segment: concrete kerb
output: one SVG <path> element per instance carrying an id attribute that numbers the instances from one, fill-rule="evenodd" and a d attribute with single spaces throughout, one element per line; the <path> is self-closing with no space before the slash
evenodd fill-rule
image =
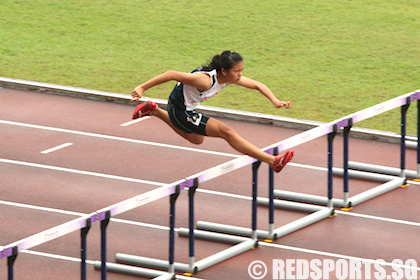
<path id="1" fill-rule="evenodd" d="M 129 94 L 117 93 L 60 85 L 4 77 L 0 77 L 0 87 L 24 90 L 28 90 L 37 92 L 84 98 L 103 101 L 120 103 L 135 106 L 135 103 L 130 102 L 131 98 Z M 231 109 L 201 105 L 197 108 L 202 112 L 210 116 L 237 120 L 258 123 L 269 124 L 282 127 L 304 130 L 308 130 L 323 124 L 323 122 L 293 118 Z M 398 133 L 365 128 L 353 127 L 349 136 L 395 143 L 400 143 L 400 134 Z M 141 100 L 150 100 L 156 103 L 162 108 L 166 108 L 167 104 L 167 100 L 152 98 L 144 98 Z M 407 136 L 407 141 L 417 141 L 416 136 Z"/>

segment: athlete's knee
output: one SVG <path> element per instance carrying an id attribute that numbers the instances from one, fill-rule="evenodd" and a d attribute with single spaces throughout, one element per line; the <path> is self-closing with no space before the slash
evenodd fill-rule
<path id="1" fill-rule="evenodd" d="M 233 130 L 233 129 L 226 125 L 222 123 L 219 127 L 219 133 L 222 138 L 227 139 L 237 133 Z"/>

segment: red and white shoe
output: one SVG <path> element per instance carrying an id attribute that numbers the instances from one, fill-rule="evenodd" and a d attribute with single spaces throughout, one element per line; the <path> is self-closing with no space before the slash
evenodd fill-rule
<path id="1" fill-rule="evenodd" d="M 135 111 L 132 117 L 133 120 L 139 118 L 146 116 L 150 116 L 155 109 L 157 108 L 157 104 L 151 101 L 147 101 L 143 103 L 142 103 L 136 107 Z"/>
<path id="2" fill-rule="evenodd" d="M 292 160 L 294 153 L 294 151 L 293 150 L 289 150 L 283 155 L 279 155 L 275 156 L 274 164 L 271 167 L 274 171 L 278 173 L 279 172 L 286 166 L 286 164 Z"/>

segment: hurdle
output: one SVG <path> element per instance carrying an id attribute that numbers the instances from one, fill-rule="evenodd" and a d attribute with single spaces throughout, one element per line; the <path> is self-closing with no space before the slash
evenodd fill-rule
<path id="1" fill-rule="evenodd" d="M 381 174 L 395 176 L 404 176 L 408 178 L 417 180 L 420 176 L 420 149 L 418 149 L 420 140 L 420 91 L 416 91 L 414 95 L 410 95 L 406 100 L 406 104 L 401 107 L 401 158 L 400 169 L 396 168 L 364 163 L 349 161 L 348 166 L 353 170 L 365 172 L 369 172 L 375 174 Z M 413 100 L 417 100 L 417 141 L 405 141 L 406 131 L 406 114 L 411 101 L 415 101 Z M 405 170 L 405 149 L 407 148 L 417 150 L 417 171 L 409 170 Z"/>
<path id="2" fill-rule="evenodd" d="M 317 207 L 310 210 L 306 206 L 304 211 L 313 212 L 310 215 L 288 224 L 277 229 L 274 228 L 274 195 L 270 195 L 268 202 L 270 207 L 269 216 L 269 229 L 265 231 L 257 229 L 257 214 L 258 199 L 257 195 L 258 189 L 258 171 L 261 164 L 257 160 L 247 156 L 243 156 L 194 175 L 186 179 L 186 185 L 189 191 L 189 229 L 181 228 L 178 230 L 178 234 L 184 237 L 188 237 L 190 250 L 189 257 L 189 264 L 177 263 L 169 263 L 173 270 L 180 271 L 191 275 L 227 259 L 254 248 L 258 247 L 258 239 L 263 239 L 271 241 L 326 218 L 332 216 L 334 212 L 332 200 L 332 180 L 329 180 L 328 189 L 328 207 Z M 252 202 L 252 229 L 224 225 L 212 223 L 197 222 L 197 229 L 194 229 L 194 196 L 199 184 L 250 164 L 252 164 L 252 183 L 253 189 Z M 266 152 L 273 155 L 295 146 L 309 141 L 324 135 L 328 135 L 330 149 L 329 166 L 330 174 L 332 179 L 332 142 L 337 132 L 338 125 L 341 125 L 341 120 L 337 123 L 330 123 L 303 133 L 285 140 L 263 149 Z M 225 243 L 234 244 L 232 247 L 199 261 L 195 262 L 194 251 L 194 241 L 196 238 Z M 130 255 L 122 254 L 117 254 L 116 257 L 117 262 L 132 265 L 157 269 L 167 269 L 168 263 L 161 260 Z M 269 182 L 270 192 L 274 193 L 274 171 L 270 168 L 269 177 Z"/>
<path id="3" fill-rule="evenodd" d="M 400 167 L 399 174 L 394 174 L 397 176 L 386 176 L 378 174 L 370 174 L 379 177 L 383 177 L 385 182 L 383 184 L 347 199 L 345 209 L 350 209 L 354 206 L 373 198 L 386 193 L 400 187 L 405 187 L 407 179 L 405 167 L 406 163 L 406 115 L 411 102 L 417 100 L 419 105 L 420 91 L 414 91 L 387 101 L 353 114 L 348 117 L 349 123 L 357 122 L 399 107 L 401 108 L 401 128 L 400 151 Z M 348 177 L 345 173 L 350 171 L 348 169 L 355 165 L 348 162 L 348 156 L 345 156 L 344 187 L 344 193 L 348 198 Z M 344 152 L 348 154 L 348 143 L 344 143 L 345 147 Z M 418 120 L 420 117 L 418 105 Z M 417 156 L 419 163 L 419 150 Z M 353 178 L 359 179 L 356 175 Z M 353 170 L 353 175 L 356 173 Z M 348 136 L 344 138 L 346 140 Z"/>
<path id="4" fill-rule="evenodd" d="M 86 251 L 87 253 L 86 238 L 87 234 L 92 224 L 96 222 L 96 212 L 94 213 L 88 214 L 63 224 L 41 232 L 28 237 L 5 246 L 0 252 L 0 259 L 7 258 L 8 274 L 8 280 L 14 280 L 14 264 L 20 252 L 45 243 L 75 231 L 80 230 L 81 232 L 81 279 L 86 280 Z"/>
<path id="5" fill-rule="evenodd" d="M 343 177 L 343 199 L 334 199 L 333 202 L 334 207 L 340 207 L 347 211 L 356 205 L 400 187 L 406 186 L 406 178 L 409 176 L 413 178 L 418 178 L 420 171 L 420 151 L 417 149 L 417 160 L 418 172 L 405 170 L 406 134 L 406 114 L 411 102 L 417 100 L 418 106 L 417 112 L 418 118 L 418 126 L 420 119 L 420 90 L 416 90 L 352 114 L 342 118 L 341 119 L 339 128 L 343 129 L 343 162 L 343 168 L 332 168 L 333 175 Z M 383 168 L 349 161 L 349 135 L 353 124 L 399 107 L 401 108 L 401 128 L 400 151 L 400 169 Z M 282 191 L 275 191 L 275 198 L 307 203 L 313 203 L 321 205 L 327 205 L 328 201 L 323 197 L 298 193 Z M 349 179 L 356 179 L 365 180 L 383 183 L 383 184 L 352 197 L 349 197 Z M 417 143 L 419 140 L 420 131 L 418 127 L 418 132 Z"/>
<path id="6" fill-rule="evenodd" d="M 125 274 L 129 275 L 157 279 L 161 280 L 166 279 L 175 279 L 174 249 L 175 243 L 174 235 L 175 227 L 175 203 L 181 191 L 186 188 L 185 180 L 181 180 L 170 184 L 168 184 L 156 189 L 107 207 L 97 211 L 98 215 L 98 220 L 101 224 L 101 261 L 96 261 L 94 264 L 94 268 L 101 271 L 101 280 L 106 280 L 107 272 L 112 272 Z M 110 221 L 111 217 L 125 212 L 157 200 L 169 196 L 170 200 L 170 229 L 169 252 L 169 266 L 167 266 L 168 271 L 156 271 L 148 269 L 130 267 L 123 265 L 111 263 L 107 262 L 107 253 L 106 249 L 107 239 L 107 227 Z"/>
<path id="7" fill-rule="evenodd" d="M 253 172 L 253 180 L 252 185 L 253 192 L 252 221 L 251 238 L 247 238 L 208 233 L 195 230 L 194 207 L 194 201 L 196 190 L 200 184 L 220 176 L 248 165 L 252 164 L 253 170 L 257 170 L 261 163 L 255 159 L 247 156 L 243 156 L 231 161 L 219 165 L 189 177 L 185 179 L 185 188 L 188 189 L 189 203 L 189 229 L 178 228 L 178 234 L 181 236 L 189 236 L 189 264 L 174 262 L 169 262 L 170 271 L 176 271 L 185 273 L 187 275 L 191 275 L 208 268 L 230 258 L 250 250 L 258 247 L 257 232 L 257 223 L 256 219 L 257 215 L 257 192 L 258 186 L 257 173 Z M 197 261 L 195 259 L 195 239 L 203 236 L 208 240 L 221 242 L 234 245 L 226 249 L 208 257 Z M 116 261 L 127 265 L 138 266 L 161 270 L 168 269 L 168 262 L 156 259 L 119 253 L 116 256 Z M 121 272 L 125 274 L 124 268 Z"/>
<path id="8" fill-rule="evenodd" d="M 247 228 L 200 221 L 197 222 L 197 229 L 201 230 L 199 237 L 201 237 L 201 231 L 209 231 L 205 235 L 205 240 L 212 240 L 211 236 L 214 236 L 215 240 L 220 240 L 219 233 L 226 234 L 229 238 L 233 235 L 244 237 L 257 237 L 257 239 L 263 239 L 269 243 L 281 237 L 326 218 L 334 215 L 332 192 L 332 145 L 329 145 L 330 150 L 329 163 L 329 173 L 328 188 L 327 207 L 322 207 L 315 205 L 296 204 L 289 202 L 279 202 L 274 200 L 275 195 L 274 184 L 274 174 L 273 170 L 269 170 L 269 199 L 257 198 L 257 204 L 261 206 L 269 206 L 269 226 L 268 230 L 259 230 L 255 231 Z M 263 149 L 266 152 L 273 155 L 307 142 L 328 134 L 329 143 L 331 143 L 337 132 L 337 127 L 341 127 L 341 119 L 312 129 L 289 138 Z M 310 213 L 309 215 L 287 224 L 276 229 L 274 225 L 274 208 L 293 210 Z M 179 234 L 182 236 L 187 236 L 187 231 L 184 229 L 180 229 Z M 253 178 L 257 178 L 258 167 L 253 168 Z"/>
<path id="9" fill-rule="evenodd" d="M 129 275 L 159 279 L 175 279 L 175 275 L 173 267 L 175 211 L 174 206 L 175 201 L 181 190 L 185 189 L 185 180 L 181 180 L 171 184 L 167 184 L 156 189 L 139 195 L 105 208 L 70 221 L 61 225 L 52 228 L 33 235 L 0 248 L 0 259 L 7 258 L 8 274 L 8 280 L 14 280 L 14 264 L 20 252 L 48 242 L 78 230 L 80 230 L 81 244 L 81 279 L 86 280 L 86 275 L 87 235 L 93 223 L 99 222 L 101 231 L 101 261 L 94 262 L 94 268 L 101 271 L 101 280 L 107 279 L 107 271 L 120 273 L 123 272 Z M 111 217 L 133 209 L 154 201 L 161 198 L 170 196 L 171 206 L 171 238 L 169 246 L 170 248 L 170 266 L 168 272 L 156 271 L 138 268 L 131 268 L 117 264 L 107 262 L 106 258 L 107 234 L 107 227 L 111 220 Z"/>

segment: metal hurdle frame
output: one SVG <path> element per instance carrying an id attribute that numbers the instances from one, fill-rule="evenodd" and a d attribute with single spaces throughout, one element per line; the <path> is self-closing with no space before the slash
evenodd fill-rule
<path id="1" fill-rule="evenodd" d="M 332 172 L 333 160 L 332 142 L 337 132 L 337 127 L 341 126 L 343 122 L 339 121 L 337 123 L 333 122 L 311 130 L 282 141 L 263 150 L 270 154 L 276 154 L 280 151 L 284 151 L 290 148 L 309 141 L 324 135 L 328 135 L 329 151 L 329 161 L 328 166 L 329 170 L 328 191 L 328 207 L 318 207 L 312 208 L 308 211 L 308 207 L 302 207 L 306 211 L 314 213 L 281 227 L 277 229 L 274 228 L 274 173 L 272 169 L 269 169 L 269 180 L 270 196 L 268 200 L 268 205 L 270 206 L 269 223 L 269 231 L 257 230 L 257 211 L 258 199 L 257 195 L 258 189 L 258 171 L 260 164 L 257 160 L 247 156 L 243 156 L 192 176 L 186 179 L 186 185 L 189 190 L 189 229 L 181 228 L 178 231 L 180 236 L 189 237 L 190 254 L 189 255 L 189 264 L 177 263 L 169 263 L 170 270 L 174 270 L 186 273 L 191 275 L 236 255 L 242 253 L 258 246 L 258 239 L 264 239 L 269 242 L 333 215 L 334 211 L 332 200 Z M 197 229 L 194 229 L 194 197 L 195 191 L 199 184 L 250 164 L 252 164 L 253 180 L 252 229 L 247 228 L 237 227 L 213 223 L 197 222 Z M 194 240 L 197 238 L 212 241 L 234 244 L 234 246 L 197 262 L 195 262 L 194 253 Z M 155 259 L 123 254 L 116 254 L 116 262 L 137 266 L 147 267 L 157 269 L 168 269 L 168 262 Z M 299 206 L 293 205 L 299 209 Z M 125 273 L 123 269 L 121 272 Z"/>
<path id="2" fill-rule="evenodd" d="M 125 274 L 135 276 L 144 277 L 162 280 L 167 279 L 175 279 L 174 247 L 175 245 L 174 233 L 175 225 L 175 203 L 180 192 L 185 189 L 186 185 L 185 179 L 169 184 L 168 184 L 156 189 L 105 208 L 98 211 L 98 219 L 101 223 L 101 261 L 96 261 L 94 264 L 94 268 L 101 271 L 101 279 L 106 280 L 107 272 L 112 272 Z M 107 240 L 106 229 L 111 217 L 133 209 L 159 199 L 170 196 L 170 229 L 169 252 L 169 262 L 166 262 L 167 266 L 167 272 L 135 267 L 131 267 L 119 264 L 107 262 L 106 247 Z"/>
<path id="3" fill-rule="evenodd" d="M 173 262 L 173 258 L 169 263 L 169 271 L 175 271 L 182 272 L 189 276 L 230 258 L 247 251 L 258 247 L 257 232 L 257 206 L 258 176 L 257 171 L 260 164 L 256 159 L 247 156 L 243 156 L 189 177 L 185 179 L 185 185 L 188 190 L 189 200 L 189 229 L 179 228 L 178 232 L 180 236 L 185 236 L 189 237 L 189 264 Z M 199 231 L 194 228 L 194 197 L 199 184 L 205 182 L 222 175 L 250 164 L 252 164 L 253 174 L 253 197 L 251 238 L 247 238 L 234 236 L 228 236 L 221 234 Z M 195 262 L 195 248 L 194 243 L 196 238 L 222 242 L 234 245 L 233 246 L 201 260 Z M 131 265 L 163 270 L 168 269 L 168 262 L 163 260 L 117 253 L 116 258 L 117 262 Z M 127 273 L 120 264 L 120 273 Z"/>
<path id="4" fill-rule="evenodd" d="M 406 114 L 411 101 L 420 100 L 420 92 L 414 91 L 371 107 L 343 118 L 307 131 L 285 140 L 279 143 L 274 146 L 274 153 L 279 149 L 283 151 L 297 145 L 294 143 L 298 139 L 298 145 L 324 135 L 328 135 L 328 198 L 324 197 L 299 193 L 279 191 L 273 191 L 273 179 L 270 173 L 269 199 L 268 204 L 270 216 L 269 219 L 269 228 L 268 232 L 260 232 L 259 238 L 267 238 L 267 241 L 271 241 L 311 224 L 321 220 L 334 214 L 334 207 L 340 207 L 344 210 L 350 210 L 351 207 L 361 203 L 397 188 L 406 186 L 405 156 Z M 400 177 L 387 177 L 379 176 L 379 180 L 390 180 L 379 186 L 352 197 L 349 197 L 349 178 L 355 178 L 355 172 L 349 171 L 348 158 L 348 139 L 351 128 L 355 123 L 401 106 L 401 162 Z M 321 209 L 305 217 L 277 229 L 273 231 L 273 210 L 274 206 L 273 197 L 289 200 L 296 202 L 314 203 L 327 206 L 327 208 Z M 333 199 L 332 177 L 341 171 L 337 168 L 333 168 L 333 141 L 338 129 L 343 129 L 344 133 L 344 165 L 340 175 L 344 177 L 343 192 L 343 199 Z M 250 236 L 249 230 L 239 227 L 228 226 L 214 223 L 198 222 L 196 227 L 200 229 L 244 236 Z M 418 156 L 418 167 L 420 170 L 420 156 Z M 301 211 L 306 212 L 308 207 L 303 207 Z M 267 206 L 267 201 L 260 204 Z M 366 175 L 357 178 L 366 178 Z M 301 207 L 296 205 L 295 210 Z M 279 203 L 277 208 L 282 208 Z"/>
<path id="5" fill-rule="evenodd" d="M 420 149 L 418 149 L 420 140 L 420 91 L 417 91 L 417 133 L 417 141 L 407 141 L 403 142 L 403 138 L 406 136 L 405 131 L 406 123 L 405 116 L 412 98 L 407 100 L 406 105 L 402 106 L 401 113 L 402 114 L 401 127 L 402 131 L 401 132 L 401 168 L 396 168 L 364 163 L 349 161 L 348 165 L 350 169 L 357 171 L 371 172 L 379 177 L 384 177 L 388 182 L 393 178 L 390 176 L 403 176 L 403 175 L 407 178 L 417 180 L 420 176 Z M 405 152 L 406 148 L 417 149 L 417 170 L 405 170 Z"/>
<path id="6" fill-rule="evenodd" d="M 326 218 L 334 215 L 333 201 L 332 196 L 333 192 L 332 183 L 332 152 L 332 142 L 337 132 L 337 128 L 342 126 L 342 120 L 329 123 L 299 134 L 277 143 L 262 150 L 270 154 L 276 154 L 296 146 L 328 134 L 329 144 L 329 173 L 328 188 L 327 207 L 312 206 L 289 202 L 283 203 L 275 201 L 274 178 L 274 174 L 273 170 L 269 169 L 269 199 L 261 198 L 257 199 L 259 205 L 269 206 L 269 227 L 267 231 L 262 230 L 252 231 L 246 228 L 221 224 L 198 221 L 197 226 L 198 230 L 208 231 L 202 239 L 220 241 L 219 233 L 229 234 L 227 238 L 231 238 L 231 235 L 237 235 L 243 237 L 251 237 L 256 232 L 258 239 L 263 239 L 269 243 L 281 237 Z M 275 229 L 274 224 L 274 208 L 282 208 L 284 209 L 312 213 L 307 216 Z M 184 235 L 185 230 L 180 230 L 179 233 Z"/>
<path id="7" fill-rule="evenodd" d="M 344 161 L 343 168 L 332 168 L 334 176 L 343 176 L 343 199 L 332 199 L 334 207 L 340 207 L 344 210 L 349 210 L 354 206 L 361 203 L 397 188 L 406 186 L 406 177 L 418 178 L 420 173 L 420 149 L 417 150 L 417 158 L 418 171 L 405 171 L 406 129 L 406 114 L 411 101 L 418 100 L 418 126 L 420 123 L 420 90 L 417 90 L 376 105 L 342 118 L 338 128 L 343 129 L 344 149 Z M 401 149 L 400 156 L 400 169 L 380 167 L 372 165 L 357 163 L 349 161 L 349 135 L 353 124 L 396 108 L 401 107 L 401 134 L 400 145 Z M 324 197 L 313 195 L 276 190 L 275 193 L 276 198 L 299 202 L 310 203 L 327 206 L 328 202 Z M 381 182 L 383 184 L 352 197 L 349 197 L 349 178 Z M 420 131 L 418 127 L 418 135 L 417 142 L 419 142 Z"/>
<path id="8" fill-rule="evenodd" d="M 263 238 L 271 241 L 313 223 L 330 216 L 335 212 L 332 206 L 320 208 L 314 213 L 306 217 L 275 230 L 274 227 L 274 195 L 270 195 L 271 204 L 270 225 L 268 231 L 257 230 L 258 180 L 258 171 L 260 164 L 257 160 L 247 156 L 243 156 L 192 176 L 186 179 L 186 187 L 189 191 L 189 229 L 180 228 L 178 231 L 180 236 L 189 237 L 189 264 L 175 263 L 171 257 L 168 268 L 168 262 L 156 259 L 130 255 L 120 253 L 116 255 L 116 262 L 137 266 L 159 269 L 169 269 L 170 272 L 179 271 L 191 275 L 239 254 L 257 247 L 259 238 Z M 201 230 L 202 225 L 198 221 L 197 226 L 198 229 L 194 229 L 194 196 L 199 184 L 250 164 L 252 164 L 253 179 L 252 228 L 248 229 L 217 224 L 211 224 L 209 228 L 212 232 Z M 303 137 L 292 137 L 292 140 L 284 141 L 267 148 L 264 151 L 270 154 L 276 154 L 280 148 L 282 151 L 296 144 L 296 138 L 298 143 L 306 142 L 329 133 L 329 139 L 333 139 L 337 130 L 337 125 L 333 124 L 317 128 L 317 133 Z M 234 246 L 199 261 L 195 262 L 194 249 L 194 241 L 196 238 L 225 243 L 234 244 Z M 133 268 L 113 264 L 111 270 L 115 272 L 130 274 Z M 270 189 L 274 192 L 274 174 L 271 168 L 269 173 L 270 181 Z M 329 186 L 329 199 L 332 200 L 332 182 L 330 179 Z M 232 228 L 234 233 L 241 236 L 224 235 L 223 232 L 232 234 Z M 329 164 L 330 169 L 332 170 L 332 149 L 331 152 L 331 160 Z M 99 264 L 94 266 L 99 268 Z"/>
<path id="9" fill-rule="evenodd" d="M 20 252 L 26 250 L 53 240 L 78 230 L 80 230 L 81 244 L 81 265 L 80 273 L 82 280 L 86 280 L 86 275 L 87 235 L 93 223 L 100 222 L 101 236 L 101 260 L 94 263 L 94 268 L 101 270 L 101 279 L 106 280 L 108 271 L 121 273 L 121 265 L 106 262 L 106 244 L 107 234 L 106 230 L 112 216 L 114 216 L 141 206 L 161 198 L 169 196 L 171 201 L 171 230 L 172 237 L 170 243 L 170 262 L 173 263 L 174 233 L 175 220 L 174 203 L 179 192 L 185 188 L 185 179 L 171 184 L 166 184 L 161 187 L 126 200 L 101 210 L 83 216 L 52 228 L 33 235 L 0 248 L 0 259 L 7 258 L 8 274 L 8 280 L 14 280 L 14 264 Z M 156 271 L 138 268 L 130 268 L 123 266 L 124 273 L 132 275 L 160 279 L 175 279 L 174 270 L 170 268 L 168 272 Z"/>
<path id="10" fill-rule="evenodd" d="M 92 223 L 96 222 L 96 212 L 94 213 L 88 214 L 63 224 L 44 231 L 15 242 L 6 246 L 0 250 L 0 259 L 7 258 L 8 274 L 8 280 L 14 280 L 14 264 L 20 251 L 26 250 L 58 238 L 75 231 L 80 230 L 81 232 L 81 279 L 86 280 L 86 254 L 87 250 L 86 241 L 86 237 Z"/>

